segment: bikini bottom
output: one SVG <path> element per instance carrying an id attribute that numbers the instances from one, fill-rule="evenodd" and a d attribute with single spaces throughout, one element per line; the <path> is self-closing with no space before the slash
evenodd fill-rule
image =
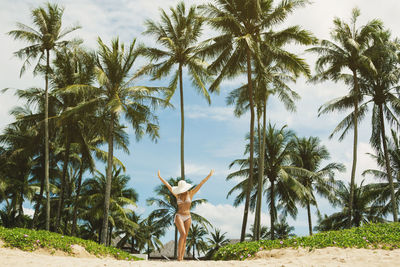
<path id="1" fill-rule="evenodd" d="M 174 224 L 176 220 L 176 217 L 179 216 L 182 220 L 184 222 L 189 219 L 191 218 L 191 217 L 190 213 L 189 215 L 184 215 L 177 213 L 176 212 L 174 219 Z"/>

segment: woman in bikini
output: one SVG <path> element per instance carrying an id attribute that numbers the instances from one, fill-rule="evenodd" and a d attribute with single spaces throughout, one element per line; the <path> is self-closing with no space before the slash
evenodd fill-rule
<path id="1" fill-rule="evenodd" d="M 188 234 L 191 223 L 191 219 L 190 210 L 192 200 L 194 195 L 198 192 L 201 187 L 213 174 L 215 170 L 211 170 L 208 176 L 201 181 L 193 190 L 188 190 L 193 186 L 187 183 L 183 180 L 178 181 L 178 186 L 171 187 L 168 182 L 163 179 L 160 175 L 160 171 L 158 171 L 158 176 L 161 181 L 176 198 L 177 200 L 178 210 L 174 217 L 174 221 L 180 234 L 178 246 L 178 261 L 183 260 L 184 253 L 185 251 L 187 234 Z"/>

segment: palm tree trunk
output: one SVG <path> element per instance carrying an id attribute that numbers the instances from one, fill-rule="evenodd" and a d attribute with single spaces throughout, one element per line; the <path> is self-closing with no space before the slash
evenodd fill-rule
<path id="1" fill-rule="evenodd" d="M 70 142 L 68 134 L 68 130 L 67 129 L 66 136 L 66 149 L 65 153 L 64 162 L 61 180 L 61 186 L 58 204 L 57 211 L 55 230 L 57 232 L 59 227 L 62 215 L 62 211 L 64 203 L 64 193 L 66 185 L 65 181 L 66 179 L 66 175 L 68 167 L 69 162 L 70 146 Z"/>
<path id="2" fill-rule="evenodd" d="M 243 219 L 241 233 L 240 241 L 243 242 L 245 238 L 247 222 L 249 206 L 250 198 L 250 193 L 252 188 L 253 168 L 253 163 L 254 141 L 254 114 L 253 91 L 252 87 L 251 66 L 251 53 L 250 48 L 247 48 L 247 67 L 248 89 L 248 94 L 250 106 L 250 115 L 251 113 L 250 120 L 250 157 L 249 176 L 247 186 L 246 196 L 245 203 Z"/>
<path id="3" fill-rule="evenodd" d="M 176 225 L 175 226 L 175 238 L 174 242 L 175 240 L 174 245 L 174 259 L 177 259 L 177 247 L 178 243 L 177 245 L 178 235 L 178 231 Z"/>
<path id="4" fill-rule="evenodd" d="M 385 131 L 384 120 L 382 103 L 379 106 L 379 112 L 381 128 L 381 136 L 383 143 L 384 155 L 385 159 L 386 171 L 388 176 L 390 189 L 393 217 L 393 221 L 396 222 L 398 221 L 398 217 L 397 206 L 394 189 L 393 178 L 392 176 L 390 164 L 388 152 L 386 140 Z"/>
<path id="5" fill-rule="evenodd" d="M 110 200 L 111 188 L 112 177 L 113 149 L 113 145 L 114 123 L 114 117 L 115 115 L 112 111 L 111 114 L 108 141 L 108 153 L 107 164 L 106 179 L 107 179 L 106 183 L 106 187 L 104 205 L 102 228 L 100 242 L 105 245 L 107 240 L 108 224 L 108 217 Z"/>
<path id="6" fill-rule="evenodd" d="M 83 171 L 83 163 L 81 163 L 80 167 L 80 171 L 78 179 L 77 189 L 76 190 L 76 194 L 74 202 L 73 216 L 73 220 L 71 232 L 71 236 L 74 236 L 76 231 L 77 223 L 77 214 L 78 202 L 80 195 L 82 181 Z"/>
<path id="7" fill-rule="evenodd" d="M 184 156 L 184 103 L 183 90 L 182 71 L 182 66 L 183 65 L 179 64 L 179 74 L 180 94 L 180 99 L 181 119 L 181 152 L 180 150 L 181 156 L 181 179 L 185 179 L 185 175 Z"/>
<path id="8" fill-rule="evenodd" d="M 44 176 L 41 177 L 40 190 L 39 195 L 37 195 L 37 202 L 35 206 L 35 210 L 32 222 L 32 229 L 34 229 L 36 227 L 37 221 L 39 215 L 40 207 L 43 198 L 44 184 Z"/>
<path id="9" fill-rule="evenodd" d="M 49 103 L 48 96 L 48 74 L 50 66 L 49 59 L 49 50 L 46 50 L 46 57 L 47 65 L 46 63 L 45 85 L 45 119 L 44 123 L 45 129 L 45 173 L 44 178 L 45 176 L 46 194 L 46 215 L 45 228 L 46 230 L 50 230 L 50 196 L 49 175 L 49 136 L 48 115 L 48 108 Z"/>
<path id="10" fill-rule="evenodd" d="M 312 230 L 312 224 L 311 213 L 310 204 L 308 200 L 307 202 L 307 211 L 308 217 L 309 231 L 309 235 L 311 236 L 313 235 Z"/>
<path id="11" fill-rule="evenodd" d="M 260 192 L 260 188 L 258 185 L 256 204 L 256 208 L 253 227 L 254 231 L 253 240 L 259 240 L 259 226 L 260 224 L 258 214 L 260 208 L 260 204 L 259 202 L 261 199 Z M 261 161 L 262 145 L 261 129 L 260 124 L 260 117 L 258 107 L 257 109 L 257 125 L 258 145 L 259 149 L 258 162 L 258 182 L 260 182 L 261 171 L 260 166 L 261 168 Z"/>
<path id="12" fill-rule="evenodd" d="M 274 231 L 275 233 L 275 226 L 274 228 L 275 220 L 275 210 L 274 193 L 275 195 L 274 188 L 275 184 L 274 183 L 274 179 L 271 179 L 271 188 L 270 193 L 271 201 L 270 199 L 271 204 L 270 213 L 271 231 L 271 240 L 274 240 L 275 238 Z"/>
<path id="13" fill-rule="evenodd" d="M 260 152 L 259 158 L 260 156 L 259 171 L 258 191 L 257 202 L 256 213 L 257 221 L 257 225 L 256 240 L 260 240 L 261 228 L 261 218 L 262 196 L 263 187 L 264 167 L 265 154 L 266 132 L 266 106 L 268 98 L 268 94 L 267 94 L 264 99 L 263 112 L 262 110 L 263 118 L 263 122 L 261 126 L 262 132 L 262 138 Z M 259 138 L 260 140 L 260 135 Z"/>
<path id="14" fill-rule="evenodd" d="M 354 114 L 353 118 L 354 130 L 353 151 L 353 158 L 351 175 L 350 190 L 349 208 L 348 221 L 348 228 L 351 228 L 352 225 L 353 209 L 354 191 L 355 177 L 357 158 L 357 154 L 358 132 L 358 100 L 359 88 L 357 75 L 356 71 L 353 71 L 354 88 L 356 96 L 356 98 L 354 101 Z"/>

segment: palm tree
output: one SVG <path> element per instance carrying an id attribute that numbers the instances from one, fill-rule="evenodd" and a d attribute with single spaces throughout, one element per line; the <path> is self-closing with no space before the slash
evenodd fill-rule
<path id="1" fill-rule="evenodd" d="M 373 20 L 362 26 L 356 29 L 357 20 L 360 15 L 360 11 L 357 7 L 352 10 L 351 24 L 349 24 L 338 18 L 334 18 L 334 28 L 331 32 L 331 37 L 334 41 L 322 40 L 319 46 L 307 50 L 320 55 L 316 63 L 316 75 L 312 81 L 317 81 L 332 80 L 336 82 L 342 80 L 345 75 L 352 87 L 348 95 L 331 101 L 320 107 L 319 111 L 319 115 L 330 112 L 346 110 L 350 108 L 354 110 L 342 120 L 336 127 L 330 136 L 330 138 L 335 134 L 343 130 L 339 140 L 341 141 L 352 127 L 354 127 L 353 148 L 353 159 L 352 163 L 349 207 L 353 206 L 352 203 L 353 199 L 357 158 L 358 128 L 359 120 L 365 116 L 366 110 L 358 106 L 363 100 L 359 84 L 359 74 L 361 66 L 374 70 L 374 67 L 371 61 L 365 53 L 367 49 L 372 33 L 378 30 L 382 27 L 382 22 L 378 20 Z M 350 224 L 353 211 L 350 207 L 348 216 Z M 343 72 L 347 69 L 351 71 L 350 77 Z"/>
<path id="2" fill-rule="evenodd" d="M 287 41 L 292 40 L 305 44 L 310 44 L 314 41 L 310 33 L 302 30 L 297 26 L 290 27 L 274 35 L 269 31 L 286 19 L 289 14 L 299 7 L 303 6 L 308 2 L 305 0 L 287 0 L 283 1 L 274 8 L 272 0 L 215 0 L 214 4 L 210 3 L 201 7 L 211 27 L 218 31 L 221 34 L 207 41 L 205 47 L 202 51 L 202 55 L 209 57 L 215 58 L 215 60 L 209 67 L 210 73 L 217 73 L 217 77 L 210 87 L 210 91 L 216 90 L 221 82 L 225 78 L 232 78 L 246 71 L 248 88 L 247 93 L 249 101 L 250 115 L 250 170 L 246 196 L 241 235 L 241 242 L 245 237 L 250 197 L 250 193 L 253 181 L 254 123 L 254 108 L 252 74 L 252 61 L 255 61 L 262 66 L 260 45 L 262 41 L 262 37 L 271 38 L 283 38 Z M 276 47 L 268 47 L 268 44 L 274 43 L 265 43 L 268 48 L 268 52 L 272 52 Z M 297 38 L 300 34 L 303 38 Z"/>
<path id="3" fill-rule="evenodd" d="M 46 201 L 46 230 L 50 230 L 50 199 L 49 176 L 49 140 L 48 117 L 48 77 L 51 72 L 50 65 L 50 51 L 66 45 L 69 41 L 60 41 L 69 33 L 81 27 L 77 26 L 71 27 L 61 30 L 62 20 L 64 9 L 55 4 L 47 3 L 45 7 L 39 7 L 32 10 L 31 13 L 33 24 L 35 28 L 29 26 L 21 23 L 17 23 L 17 30 L 10 31 L 8 34 L 16 40 L 28 41 L 30 45 L 15 52 L 15 55 L 20 58 L 25 60 L 20 72 L 21 76 L 25 71 L 26 67 L 30 65 L 31 60 L 34 60 L 39 57 L 38 62 L 34 70 L 34 74 L 43 70 L 42 60 L 46 60 L 44 71 L 45 75 L 45 108 L 44 112 L 45 134 L 45 167 Z"/>
<path id="4" fill-rule="evenodd" d="M 296 202 L 305 198 L 310 198 L 310 194 L 307 189 L 295 178 L 299 176 L 308 176 L 313 174 L 302 168 L 292 166 L 293 141 L 294 135 L 293 131 L 286 129 L 286 125 L 279 129 L 269 123 L 266 133 L 266 143 L 264 169 L 266 176 L 262 184 L 269 186 L 264 186 L 263 192 L 267 197 L 267 202 L 270 211 L 271 227 L 271 239 L 275 239 L 275 231 L 274 227 L 277 216 L 277 209 L 282 209 L 284 214 L 289 214 L 294 218 L 297 214 Z M 234 201 L 234 206 L 238 205 L 244 200 L 246 192 L 247 181 L 249 173 L 249 159 L 240 159 L 232 162 L 229 166 L 240 165 L 240 170 L 229 174 L 226 179 L 228 180 L 237 177 L 247 177 L 229 191 L 227 197 L 237 190 L 239 192 Z M 253 185 L 252 192 L 250 199 L 250 208 L 254 209 L 255 205 L 258 187 Z M 249 145 L 247 143 L 245 155 L 249 150 Z M 258 167 L 256 164 L 255 172 L 258 173 Z M 256 150 L 256 155 L 259 155 L 260 151 Z M 278 204 L 275 203 L 278 198 L 279 200 Z"/>
<path id="5" fill-rule="evenodd" d="M 175 196 L 163 185 L 160 185 L 155 188 L 155 193 L 161 198 L 156 198 L 152 197 L 147 199 L 147 203 L 150 207 L 155 204 L 160 208 L 154 210 L 150 213 L 149 217 L 158 219 L 158 223 L 164 226 L 165 229 L 173 225 L 174 221 L 174 215 L 178 212 L 178 208 Z M 210 224 L 205 218 L 196 213 L 191 212 L 191 216 L 192 220 L 202 224 Z M 197 199 L 192 201 L 191 210 L 192 210 L 198 205 L 206 202 L 206 199 Z M 172 186 L 177 186 L 179 180 L 182 180 L 179 178 L 170 178 L 167 182 Z M 175 235 L 174 254 L 175 259 L 177 255 L 177 239 L 178 231 L 175 225 Z M 187 183 L 191 183 L 190 179 L 186 179 Z"/>
<path id="6" fill-rule="evenodd" d="M 263 67 L 256 63 L 254 69 L 255 77 L 253 81 L 254 87 L 254 99 L 256 108 L 257 122 L 258 147 L 259 151 L 265 151 L 265 141 L 266 135 L 265 131 L 266 119 L 266 109 L 268 100 L 270 96 L 276 96 L 284 105 L 287 110 L 292 111 L 296 111 L 295 101 L 301 97 L 286 84 L 289 81 L 295 82 L 300 73 L 309 76 L 310 73 L 308 65 L 300 58 L 296 55 L 284 50 L 281 46 L 286 43 L 281 39 L 278 43 L 276 40 L 275 51 L 279 51 L 279 53 L 272 54 L 267 48 L 261 50 L 264 52 L 262 57 Z M 239 117 L 244 114 L 249 107 L 249 101 L 247 93 L 248 84 L 234 90 L 229 94 L 226 100 L 228 105 L 235 104 L 234 114 Z M 264 173 L 264 154 L 262 153 L 258 159 L 258 163 L 261 171 L 258 172 L 258 189 L 257 202 L 255 216 L 255 240 L 260 240 L 260 225 L 263 181 Z M 262 44 L 262 48 L 267 45 Z M 261 125 L 261 116 L 263 120 Z M 275 40 L 267 40 L 272 42 Z"/>
<path id="7" fill-rule="evenodd" d="M 57 213 L 54 230 L 58 231 L 59 226 L 62 215 L 62 210 L 64 202 L 65 180 L 68 167 L 71 155 L 70 154 L 71 144 L 77 143 L 84 144 L 83 139 L 86 132 L 82 132 L 83 128 L 85 115 L 94 113 L 93 110 L 89 113 L 88 111 L 69 114 L 69 110 L 83 102 L 90 100 L 90 96 L 83 96 L 67 93 L 63 93 L 64 89 L 73 84 L 91 84 L 94 78 L 94 67 L 95 63 L 93 53 L 89 53 L 79 47 L 75 47 L 71 49 L 64 48 L 60 51 L 56 53 L 57 57 L 54 61 L 54 72 L 51 76 L 51 80 L 57 95 L 58 105 L 60 109 L 60 113 L 57 117 L 57 125 L 61 126 L 61 131 L 60 135 L 65 148 L 61 181 L 60 195 L 57 208 Z M 91 119 L 93 124 L 93 114 Z"/>
<path id="8" fill-rule="evenodd" d="M 382 208 L 379 206 L 375 206 L 374 203 L 377 197 L 378 192 L 374 190 L 368 185 L 363 186 L 363 180 L 359 186 L 355 185 L 354 192 L 353 210 L 354 210 L 352 219 L 350 223 L 351 227 L 358 227 L 366 223 L 370 223 L 385 222 L 379 212 Z M 346 186 L 341 181 L 336 192 L 337 200 L 334 204 L 334 206 L 339 206 L 342 210 L 328 216 L 320 217 L 318 224 L 313 230 L 319 231 L 338 230 L 348 228 L 348 215 L 350 191 L 349 189 L 350 185 Z"/>
<path id="9" fill-rule="evenodd" d="M 104 201 L 105 197 L 104 192 L 107 185 L 107 177 L 103 174 L 97 171 L 96 172 L 96 176 L 85 181 L 82 186 L 82 201 L 84 204 L 85 210 L 81 212 L 80 217 L 85 220 L 90 224 L 92 229 L 98 233 L 98 240 L 100 244 L 103 228 L 102 225 L 102 217 Z M 120 167 L 117 171 L 114 167 L 112 174 L 112 183 L 110 193 L 110 211 L 108 219 L 114 222 L 117 220 L 117 216 L 125 218 L 127 213 L 130 212 L 124 207 L 127 205 L 136 205 L 138 195 L 133 188 L 127 188 L 130 177 L 121 173 L 122 169 Z M 105 234 L 106 238 L 109 237 L 107 241 L 108 241 L 112 234 L 112 228 L 107 228 Z"/>
<path id="10" fill-rule="evenodd" d="M 112 40 L 110 48 L 104 44 L 102 40 L 98 37 L 98 52 L 96 60 L 96 70 L 97 80 L 99 84 L 98 88 L 88 85 L 72 85 L 68 87 L 67 91 L 74 92 L 84 92 L 88 90 L 94 91 L 98 96 L 92 100 L 79 106 L 74 110 L 77 112 L 81 110 L 95 105 L 103 115 L 102 119 L 107 125 L 107 134 L 106 132 L 108 146 L 107 167 L 107 184 L 105 191 L 104 207 L 102 228 L 101 243 L 105 245 L 108 225 L 112 173 L 114 142 L 118 137 L 115 132 L 119 126 L 120 115 L 124 115 L 127 121 L 131 123 L 138 141 L 145 133 L 154 141 L 158 138 L 158 132 L 157 117 L 153 114 L 153 110 L 160 105 L 166 106 L 168 104 L 164 100 L 153 95 L 160 92 L 160 88 L 155 87 L 135 86 L 132 84 L 137 75 L 129 79 L 128 76 L 139 53 L 135 48 L 136 40 L 133 40 L 128 49 L 116 39 Z"/>
<path id="11" fill-rule="evenodd" d="M 192 256 L 195 258 L 195 252 L 197 248 L 198 256 L 200 256 L 200 250 L 203 250 L 206 246 L 206 244 L 204 240 L 204 236 L 207 235 L 207 231 L 202 225 L 196 224 L 192 224 L 189 230 L 189 232 L 187 238 L 187 251 L 189 252 L 191 248 L 193 252 Z"/>
<path id="12" fill-rule="evenodd" d="M 289 225 L 286 221 L 285 217 L 281 217 L 276 223 L 274 227 L 275 231 L 276 238 L 279 239 L 287 239 L 291 237 L 295 236 L 292 232 L 294 231 L 294 227 Z"/>
<path id="13" fill-rule="evenodd" d="M 173 75 L 169 85 L 168 100 L 172 97 L 176 90 L 179 79 L 180 106 L 181 116 L 181 142 L 180 146 L 181 168 L 181 178 L 185 180 L 184 153 L 184 108 L 183 85 L 183 68 L 186 67 L 191 78 L 193 87 L 204 97 L 210 105 L 211 101 L 210 96 L 205 86 L 208 76 L 204 61 L 198 55 L 200 47 L 197 43 L 202 31 L 203 21 L 199 19 L 195 7 L 191 5 L 186 14 L 186 8 L 184 2 L 179 2 L 176 8 L 170 8 L 171 14 L 169 17 L 164 10 L 161 10 L 161 22 L 158 23 L 151 20 L 146 20 L 145 24 L 147 29 L 144 34 L 151 35 L 155 37 L 157 41 L 165 50 L 157 48 L 143 48 L 142 53 L 153 62 L 154 61 L 158 62 L 149 66 L 149 70 L 153 75 L 153 79 L 160 79 L 163 77 L 168 76 L 175 66 L 177 67 Z"/>
<path id="14" fill-rule="evenodd" d="M 214 232 L 210 232 L 211 238 L 207 238 L 208 245 L 209 249 L 205 256 L 207 259 L 211 259 L 213 256 L 219 249 L 220 248 L 228 244 L 230 240 L 225 237 L 226 233 L 221 233 L 221 230 L 219 229 L 214 228 Z"/>
<path id="15" fill-rule="evenodd" d="M 375 67 L 375 71 L 373 72 L 366 68 L 362 69 L 362 80 L 360 83 L 365 95 L 370 96 L 370 100 L 365 102 L 361 107 L 366 108 L 369 103 L 373 104 L 371 125 L 372 123 L 372 132 L 370 142 L 375 149 L 379 150 L 383 149 L 383 154 L 385 161 L 385 166 L 389 181 L 393 218 L 396 223 L 398 220 L 398 211 L 394 189 L 392 171 L 387 144 L 385 128 L 385 118 L 390 124 L 400 125 L 397 117 L 400 113 L 398 93 L 399 94 L 398 84 L 400 80 L 399 61 L 400 41 L 396 39 L 392 41 L 390 31 L 381 31 L 373 34 L 373 43 L 369 48 L 367 52 Z"/>
<path id="16" fill-rule="evenodd" d="M 307 207 L 309 230 L 309 234 L 312 235 L 312 225 L 310 204 L 317 206 L 316 198 L 314 194 L 315 190 L 320 196 L 326 197 L 331 202 L 335 200 L 335 194 L 336 182 L 334 178 L 335 171 L 344 172 L 346 167 L 343 164 L 334 162 L 330 163 L 323 167 L 321 167 L 322 160 L 328 160 L 330 157 L 329 153 L 325 146 L 321 145 L 318 137 L 301 138 L 295 137 L 293 150 L 293 164 L 298 167 L 303 168 L 311 172 L 313 176 L 300 176 L 299 179 L 304 186 L 308 189 L 311 195 L 311 199 L 305 199 L 305 203 L 301 203 Z"/>

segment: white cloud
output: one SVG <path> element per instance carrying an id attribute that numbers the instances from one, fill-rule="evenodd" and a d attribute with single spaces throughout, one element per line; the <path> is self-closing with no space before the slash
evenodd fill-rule
<path id="1" fill-rule="evenodd" d="M 30 216 L 28 217 L 33 218 L 34 213 L 34 209 L 25 207 L 23 207 L 23 211 L 25 215 Z"/>
<path id="2" fill-rule="evenodd" d="M 185 107 L 186 113 L 186 118 L 193 119 L 203 119 L 221 121 L 226 121 L 236 119 L 233 114 L 233 107 L 217 106 L 206 107 L 198 105 L 191 105 L 193 106 L 189 106 Z"/>
<path id="3" fill-rule="evenodd" d="M 204 217 L 212 224 L 214 228 L 219 228 L 223 232 L 227 232 L 226 236 L 229 238 L 240 238 L 240 234 L 243 216 L 244 204 L 237 207 L 227 204 L 220 204 L 214 205 L 210 203 L 206 203 L 198 206 L 193 211 Z M 254 221 L 254 213 L 250 212 L 248 218 L 247 224 L 247 228 L 246 232 L 248 232 L 250 227 Z M 269 225 L 269 217 L 266 213 L 262 213 L 261 218 L 261 223 L 264 225 Z"/>

